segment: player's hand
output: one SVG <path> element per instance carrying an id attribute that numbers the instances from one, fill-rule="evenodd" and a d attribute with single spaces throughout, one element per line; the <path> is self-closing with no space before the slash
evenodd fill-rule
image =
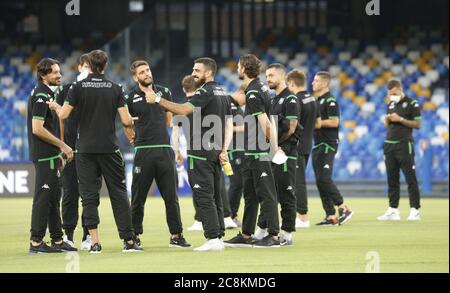
<path id="1" fill-rule="evenodd" d="M 129 139 L 130 144 L 134 146 L 135 140 L 135 136 L 132 136 L 130 140 Z"/>
<path id="2" fill-rule="evenodd" d="M 72 161 L 73 157 L 73 152 L 72 148 L 71 148 L 65 144 L 59 149 L 65 154 L 65 155 L 67 158 L 67 162 L 68 162 Z"/>
<path id="3" fill-rule="evenodd" d="M 221 165 L 223 165 L 227 163 L 228 161 L 228 155 L 226 151 L 222 151 L 219 155 L 219 160 Z"/>
<path id="4" fill-rule="evenodd" d="M 61 163 L 60 164 L 58 168 L 59 172 L 63 172 L 64 169 L 67 163 L 67 160 L 65 158 L 61 157 L 59 159 Z"/>
<path id="5" fill-rule="evenodd" d="M 59 107 L 60 109 L 60 105 L 53 100 L 55 99 L 49 99 L 51 100 L 46 102 L 48 105 L 51 111 L 56 111 Z"/>
<path id="6" fill-rule="evenodd" d="M 400 117 L 397 113 L 394 113 L 390 114 L 389 118 L 391 122 L 400 122 L 402 117 Z"/>
<path id="7" fill-rule="evenodd" d="M 178 163 L 180 165 L 184 165 L 184 160 L 185 160 L 180 151 L 176 151 L 175 155 L 175 159 L 176 163 Z"/>
<path id="8" fill-rule="evenodd" d="M 154 104 L 157 96 L 155 92 L 150 88 L 146 88 L 145 90 L 144 88 L 144 92 L 146 96 L 146 99 L 147 103 L 152 104 Z"/>

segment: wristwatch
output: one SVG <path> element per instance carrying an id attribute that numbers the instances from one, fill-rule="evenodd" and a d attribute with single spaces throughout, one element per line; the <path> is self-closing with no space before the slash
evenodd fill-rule
<path id="1" fill-rule="evenodd" d="M 155 98 L 155 103 L 158 103 L 159 104 L 161 100 L 161 96 L 157 95 Z"/>

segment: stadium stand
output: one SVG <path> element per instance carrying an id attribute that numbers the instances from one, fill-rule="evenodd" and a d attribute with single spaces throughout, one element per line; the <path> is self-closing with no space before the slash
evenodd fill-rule
<path id="1" fill-rule="evenodd" d="M 449 101 L 448 78 L 449 67 L 448 40 L 442 45 L 444 37 L 438 32 L 423 33 L 417 28 L 397 32 L 387 37 L 383 43 L 367 40 L 346 38 L 340 28 L 335 27 L 328 30 L 316 30 L 310 33 L 289 32 L 290 38 L 286 38 L 285 31 L 260 33 L 257 42 L 252 50 L 260 53 L 265 64 L 279 62 L 287 65 L 288 70 L 298 68 L 308 73 L 310 85 L 315 71 L 329 70 L 334 77 L 331 84 L 332 92 L 339 99 L 342 118 L 340 133 L 341 142 L 337 156 L 335 176 L 339 180 L 360 179 L 381 179 L 385 177 L 385 167 L 383 159 L 382 145 L 385 138 L 385 130 L 382 119 L 386 111 L 385 99 L 386 95 L 385 85 L 388 79 L 395 77 L 401 78 L 407 93 L 410 97 L 419 101 L 423 110 L 423 128 L 415 133 L 415 140 L 422 143 L 416 145 L 418 177 L 421 179 L 423 150 L 419 145 L 424 145 L 424 141 L 428 141 L 435 156 L 432 168 L 432 178 L 440 180 L 448 179 L 448 164 L 440 162 L 448 162 L 449 147 L 448 108 Z M 235 60 L 229 60 L 217 75 L 216 80 L 230 91 L 236 90 L 240 82 L 235 72 Z M 307 176 L 312 179 L 313 173 L 310 167 Z M 244 53 L 250 50 L 240 50 Z"/>
<path id="2" fill-rule="evenodd" d="M 416 145 L 418 178 L 421 178 L 424 151 L 423 146 L 428 142 L 434 155 L 432 166 L 432 179 L 437 180 L 448 180 L 448 164 L 449 154 L 449 100 L 448 75 L 449 69 L 448 40 L 438 32 L 425 33 L 413 27 L 405 31 L 397 31 L 386 37 L 384 42 L 379 43 L 372 40 L 354 39 L 347 37 L 343 31 L 336 27 L 326 30 L 316 30 L 309 32 L 261 31 L 251 49 L 241 49 L 239 53 L 256 52 L 261 56 L 265 64 L 280 62 L 287 65 L 288 69 L 299 68 L 307 72 L 311 83 L 314 71 L 329 70 L 334 77 L 332 81 L 332 92 L 339 100 L 342 113 L 341 130 L 340 134 L 341 142 L 336 162 L 335 177 L 340 180 L 363 179 L 385 179 L 385 171 L 382 149 L 385 133 L 382 118 L 386 110 L 384 102 L 386 94 L 385 84 L 389 78 L 398 77 L 402 79 L 408 95 L 419 101 L 423 109 L 423 128 L 415 133 L 415 140 L 422 142 Z M 18 162 L 28 160 L 28 151 L 25 122 L 26 102 L 35 83 L 34 66 L 41 57 L 52 57 L 61 61 L 61 66 L 65 81 L 73 80 L 78 58 L 82 52 L 82 40 L 76 39 L 62 48 L 56 45 L 14 46 L 4 39 L 0 43 L 0 115 L 0 162 Z M 230 92 L 235 91 L 240 83 L 235 71 L 237 56 L 233 60 L 225 60 L 215 79 Z M 113 60 L 108 73 L 112 79 L 126 84 L 127 77 L 125 68 Z M 307 179 L 313 179 L 312 169 L 308 168 Z"/>

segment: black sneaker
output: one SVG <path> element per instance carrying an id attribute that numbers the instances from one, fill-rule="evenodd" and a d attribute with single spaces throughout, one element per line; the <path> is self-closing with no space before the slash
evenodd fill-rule
<path id="1" fill-rule="evenodd" d="M 135 241 L 136 245 L 141 248 L 142 248 L 142 243 L 140 239 L 141 238 L 136 237 L 134 241 Z"/>
<path id="2" fill-rule="evenodd" d="M 281 247 L 280 242 L 279 240 L 275 240 L 272 235 L 268 235 L 263 238 L 264 239 L 258 240 L 254 243 L 253 247 L 258 248 L 264 248 Z"/>
<path id="3" fill-rule="evenodd" d="M 243 237 L 242 233 L 239 232 L 237 236 L 234 237 L 229 240 L 225 241 L 224 242 L 225 247 L 238 248 L 251 248 L 253 245 L 254 241 L 251 237 L 246 239 L 246 238 Z"/>
<path id="4" fill-rule="evenodd" d="M 57 244 L 52 241 L 52 247 L 61 251 L 62 252 L 72 252 L 77 251 L 77 248 L 74 247 L 67 243 L 68 242 L 63 241 L 59 244 Z"/>
<path id="5" fill-rule="evenodd" d="M 100 254 L 102 252 L 102 248 L 100 244 L 98 243 L 93 244 L 95 245 L 91 245 L 91 247 L 89 251 L 89 253 L 96 254 Z"/>
<path id="6" fill-rule="evenodd" d="M 324 220 L 316 224 L 316 226 L 334 226 L 339 225 L 339 223 L 337 219 L 333 218 L 334 219 L 325 218 Z"/>
<path id="7" fill-rule="evenodd" d="M 124 241 L 124 247 L 122 251 L 123 252 L 139 252 L 143 251 L 143 248 L 139 247 L 135 241 L 134 240 L 132 244 L 128 244 L 128 242 L 126 241 Z"/>
<path id="8" fill-rule="evenodd" d="M 339 225 L 342 225 L 352 218 L 353 214 L 353 211 L 352 211 L 347 208 L 340 208 L 338 209 L 339 213 Z"/>
<path id="9" fill-rule="evenodd" d="M 40 245 L 36 246 L 33 246 L 30 242 L 29 253 L 37 254 L 54 253 L 59 253 L 63 251 L 50 246 L 48 246 L 43 240 Z"/>
<path id="10" fill-rule="evenodd" d="M 191 247 L 191 244 L 188 243 L 182 234 L 181 234 L 177 236 L 179 237 L 172 238 L 172 237 L 170 238 L 169 247 L 185 248 L 190 247 Z"/>

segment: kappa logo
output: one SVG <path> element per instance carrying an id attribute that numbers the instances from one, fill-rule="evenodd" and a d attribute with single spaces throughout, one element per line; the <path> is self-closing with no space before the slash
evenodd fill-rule
<path id="1" fill-rule="evenodd" d="M 251 94 L 249 97 L 249 99 L 254 99 L 257 97 L 255 95 Z"/>
<path id="2" fill-rule="evenodd" d="M 294 99 L 293 98 L 290 102 L 290 103 L 295 104 L 298 102 Z"/>
<path id="3" fill-rule="evenodd" d="M 136 166 L 134 169 L 134 173 L 137 174 L 141 173 L 141 167 Z"/>
<path id="4" fill-rule="evenodd" d="M 330 103 L 330 106 L 336 106 L 336 104 L 337 103 L 334 102 Z"/>
<path id="5" fill-rule="evenodd" d="M 48 184 L 44 184 L 42 187 L 42 189 L 46 189 L 50 190 L 50 188 Z"/>
<path id="6" fill-rule="evenodd" d="M 288 186 L 286 190 L 288 191 L 292 191 L 293 189 L 293 187 L 292 186 Z"/>
<path id="7" fill-rule="evenodd" d="M 412 169 L 415 170 L 416 168 L 415 164 L 414 166 L 413 164 Z"/>
<path id="8" fill-rule="evenodd" d="M 40 98 L 35 102 L 38 103 L 44 103 L 44 100 L 41 98 Z"/>
<path id="9" fill-rule="evenodd" d="M 260 178 L 266 177 L 269 175 L 265 172 L 262 172 L 261 176 L 260 174 Z"/>
<path id="10" fill-rule="evenodd" d="M 420 107 L 418 106 L 420 105 L 416 103 L 414 106 L 416 108 Z"/>
<path id="11" fill-rule="evenodd" d="M 193 189 L 199 189 L 202 187 L 198 184 L 195 184 L 193 187 Z"/>
<path id="12" fill-rule="evenodd" d="M 330 169 L 330 168 L 329 164 L 326 164 L 326 166 L 325 164 L 323 168 L 326 169 Z"/>
<path id="13" fill-rule="evenodd" d="M 406 103 L 405 101 L 402 105 L 403 108 L 406 108 L 408 105 L 407 101 Z"/>

